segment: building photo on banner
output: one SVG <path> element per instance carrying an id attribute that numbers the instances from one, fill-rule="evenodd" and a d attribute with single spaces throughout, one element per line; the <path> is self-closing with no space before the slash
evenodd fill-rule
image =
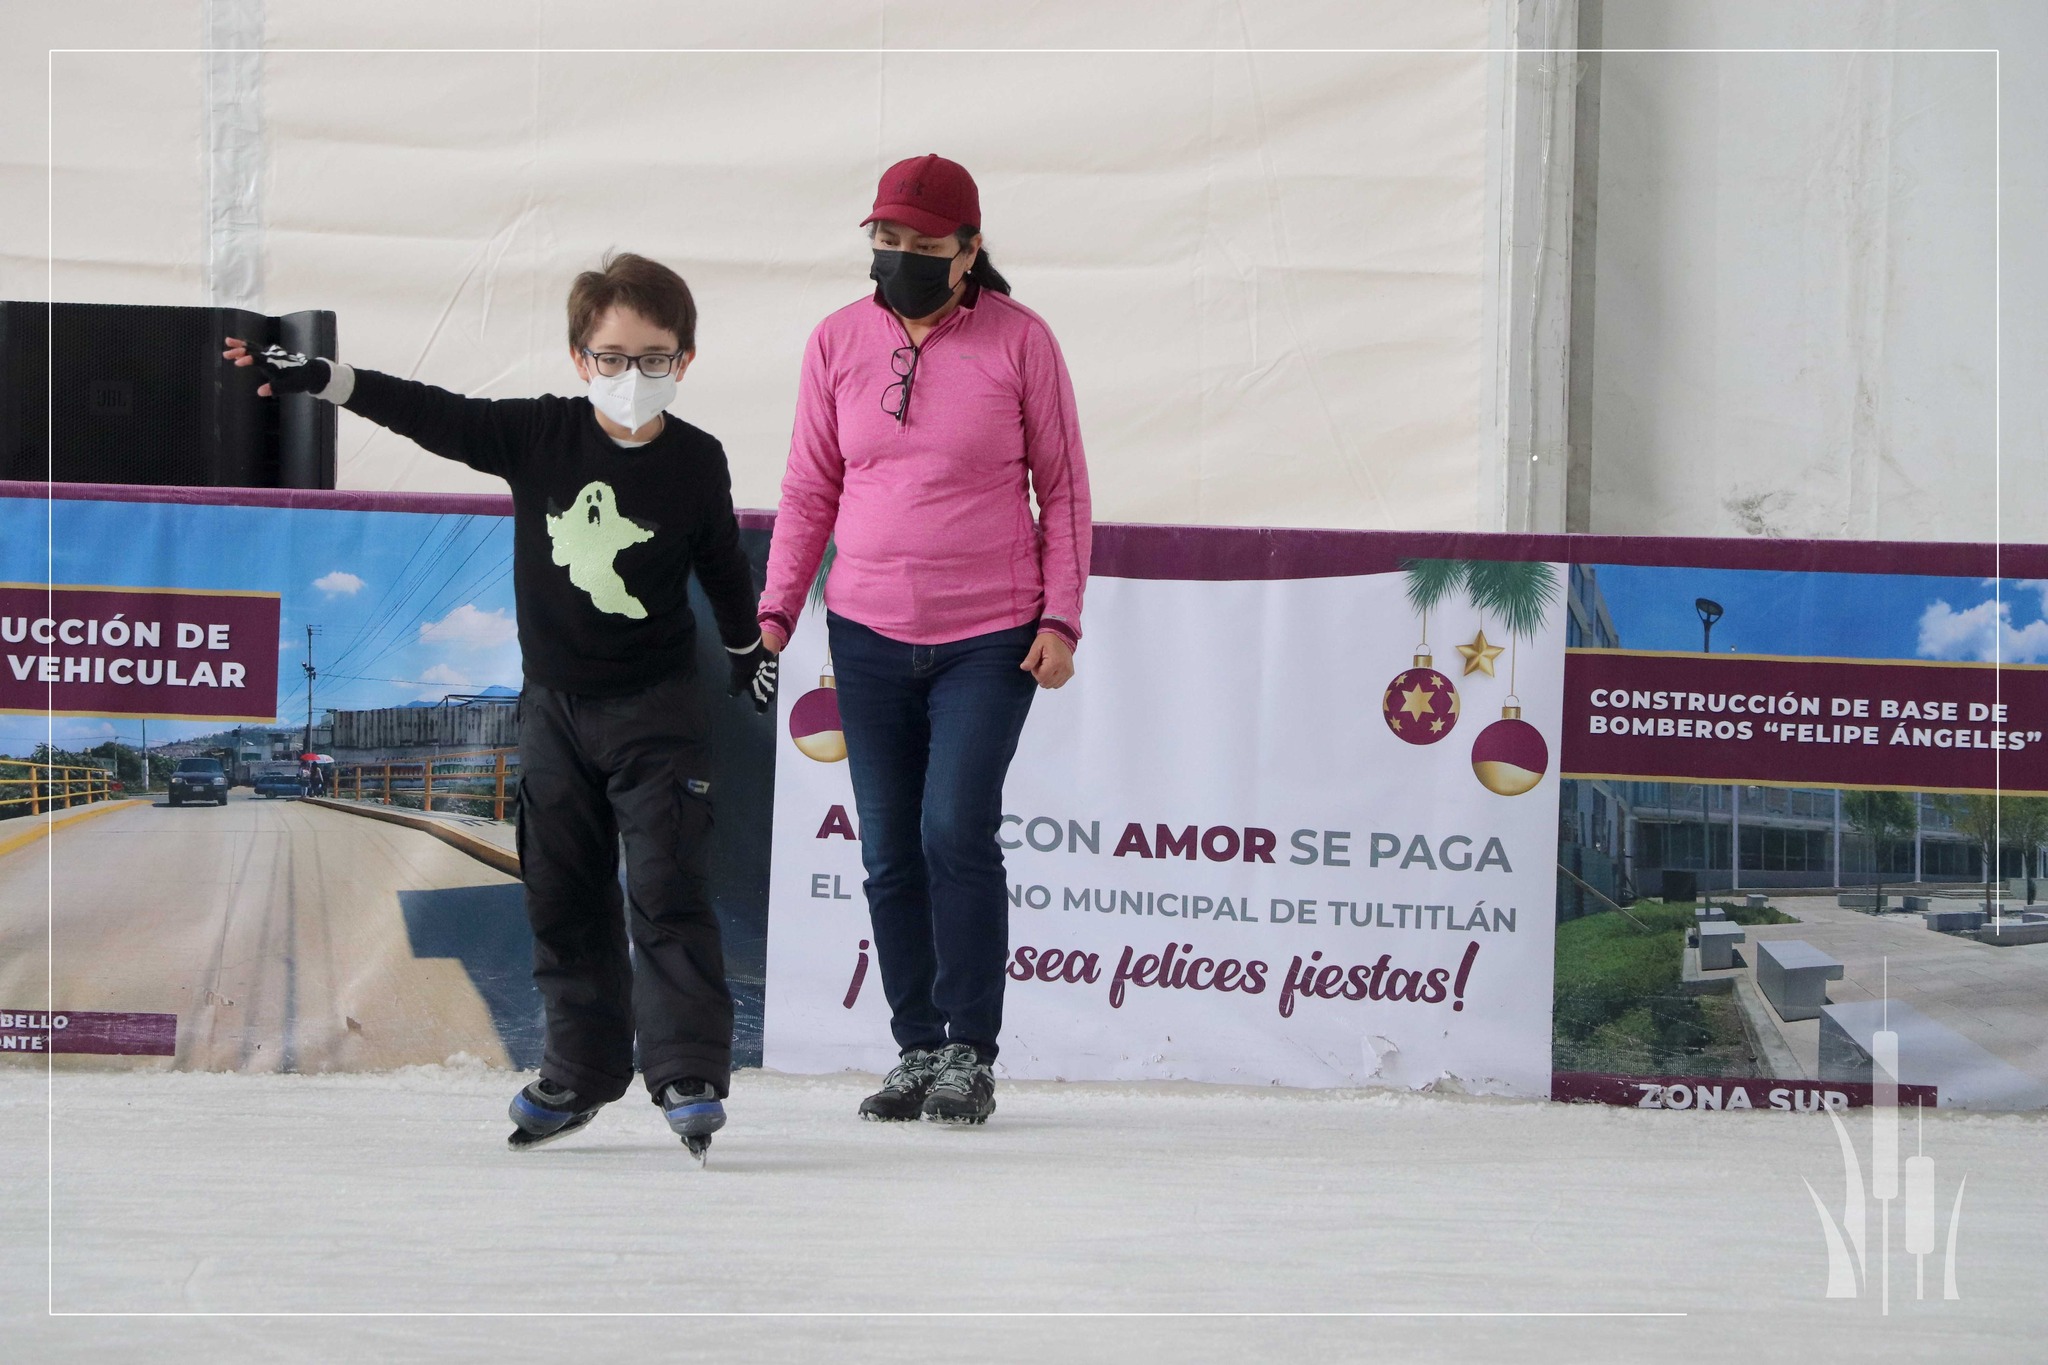
<path id="1" fill-rule="evenodd" d="M 2025 1358 L 2042 1281 L 2048 1020 L 2048 390 L 2022 381 L 2048 358 L 2048 7 L 1795 0 L 1285 0 L 1257 7 L 1045 4 L 995 15 L 895 3 L 594 15 L 562 0 L 311 8 L 234 0 L 0 18 L 0 1331 L 23 1360 L 466 1359 L 539 1349 L 598 1360 L 1261 1359 Z"/>

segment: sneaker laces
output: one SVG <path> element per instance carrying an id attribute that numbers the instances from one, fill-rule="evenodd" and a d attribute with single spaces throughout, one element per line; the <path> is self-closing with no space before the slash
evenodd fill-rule
<path id="1" fill-rule="evenodd" d="M 944 1088 L 962 1091 L 968 1090 L 978 1064 L 978 1056 L 973 1048 L 965 1044 L 951 1044 L 938 1054 L 938 1067 L 932 1081 L 932 1089 Z"/>
<path id="2" fill-rule="evenodd" d="M 885 1078 L 883 1089 L 888 1090 L 910 1091 L 930 1083 L 934 1075 L 935 1055 L 929 1052 L 921 1051 L 903 1057 Z"/>

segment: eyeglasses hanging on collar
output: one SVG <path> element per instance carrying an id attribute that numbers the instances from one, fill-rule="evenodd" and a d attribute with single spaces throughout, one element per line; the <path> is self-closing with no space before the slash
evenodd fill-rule
<path id="1" fill-rule="evenodd" d="M 884 390 L 881 400 L 882 409 L 900 424 L 906 423 L 911 391 L 921 350 L 918 346 L 909 345 L 895 349 L 892 355 L 892 368 L 898 379 Z"/>

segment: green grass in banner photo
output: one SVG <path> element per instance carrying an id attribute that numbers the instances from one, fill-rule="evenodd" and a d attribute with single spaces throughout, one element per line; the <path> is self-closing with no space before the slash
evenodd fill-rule
<path id="1" fill-rule="evenodd" d="M 1589 1071 L 1642 1075 L 1757 1075 L 1733 997 L 1688 995 L 1682 990 L 1681 965 L 1687 931 L 1694 923 L 1694 904 L 1639 900 L 1625 912 L 1610 910 L 1560 924 L 1557 935 L 1554 987 L 1553 1064 L 1556 1071 Z M 1723 913 L 1740 925 L 1794 923 L 1793 917 L 1772 909 L 1722 904 Z"/>

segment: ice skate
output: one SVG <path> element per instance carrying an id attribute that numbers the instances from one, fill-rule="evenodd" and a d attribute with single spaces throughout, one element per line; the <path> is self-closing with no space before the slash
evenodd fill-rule
<path id="1" fill-rule="evenodd" d="M 509 1115 L 516 1129 L 508 1138 L 508 1145 L 517 1150 L 528 1149 L 568 1135 L 588 1125 L 602 1104 L 591 1104 L 570 1090 L 541 1077 L 516 1095 L 510 1106 Z"/>
<path id="2" fill-rule="evenodd" d="M 701 1166 L 706 1161 L 713 1134 L 725 1124 L 725 1112 L 714 1087 L 710 1082 L 693 1077 L 664 1086 L 655 1097 L 673 1131 L 679 1136 L 688 1152 Z"/>
<path id="3" fill-rule="evenodd" d="M 913 1049 L 903 1054 L 897 1066 L 888 1073 L 880 1089 L 862 1100 L 858 1111 L 862 1120 L 880 1122 L 916 1121 L 920 1116 L 923 1104 L 938 1068 L 938 1054 L 925 1049 Z"/>
<path id="4" fill-rule="evenodd" d="M 983 1124 L 996 1109 L 992 1071 L 989 1064 L 980 1060 L 974 1048 L 965 1043 L 951 1043 L 937 1054 L 935 1071 L 922 1107 L 924 1117 L 935 1122 L 976 1125 Z"/>

